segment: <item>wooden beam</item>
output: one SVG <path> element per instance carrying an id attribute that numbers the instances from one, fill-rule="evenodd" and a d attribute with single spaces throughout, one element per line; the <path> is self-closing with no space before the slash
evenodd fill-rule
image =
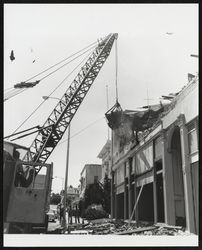
<path id="1" fill-rule="evenodd" d="M 142 185 L 137 198 L 136 202 L 134 206 L 133 211 L 129 219 L 129 226 L 130 224 L 135 211 L 137 205 L 142 191 L 144 184 Z"/>

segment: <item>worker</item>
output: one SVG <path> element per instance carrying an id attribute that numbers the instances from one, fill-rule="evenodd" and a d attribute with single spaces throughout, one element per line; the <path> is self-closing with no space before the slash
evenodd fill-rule
<path id="1" fill-rule="evenodd" d="M 60 222 L 60 204 L 58 204 L 57 207 L 57 218 Z"/>
<path id="2" fill-rule="evenodd" d="M 76 205 L 75 210 L 75 219 L 76 223 L 80 223 L 80 219 L 79 216 L 80 218 L 79 214 L 79 210 L 78 205 Z"/>
<path id="3" fill-rule="evenodd" d="M 71 204 L 70 204 L 68 212 L 68 224 L 72 224 L 72 209 Z"/>
<path id="4" fill-rule="evenodd" d="M 63 220 L 64 207 L 62 203 L 60 205 L 60 224 L 62 224 Z"/>
<path id="5" fill-rule="evenodd" d="M 18 163 L 16 169 L 17 167 L 16 172 L 15 179 L 14 183 L 16 187 L 27 187 L 32 183 L 34 175 L 34 168 L 32 167 L 28 167 L 28 171 L 27 178 L 25 176 L 25 171 L 24 171 L 22 163 Z M 15 149 L 13 156 L 15 160 L 19 160 L 20 162 L 20 153 L 16 150 Z"/>

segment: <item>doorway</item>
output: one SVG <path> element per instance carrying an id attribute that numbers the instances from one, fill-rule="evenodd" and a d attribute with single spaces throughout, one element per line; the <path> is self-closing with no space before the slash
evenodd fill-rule
<path id="1" fill-rule="evenodd" d="M 175 216 L 175 225 L 179 226 L 183 226 L 186 227 L 185 205 L 184 196 L 184 185 L 183 180 L 182 163 L 181 146 L 180 135 L 180 131 L 179 127 L 176 127 L 173 133 L 171 141 L 171 145 L 172 163 L 173 176 L 174 196 Z"/>
<path id="2" fill-rule="evenodd" d="M 117 204 L 116 202 L 117 209 L 116 207 L 117 211 L 117 219 L 124 219 L 124 194 L 123 192 L 119 194 L 118 193 L 116 198 L 117 200 Z"/>
<path id="3" fill-rule="evenodd" d="M 156 178 L 157 194 L 157 221 L 160 222 L 165 222 L 164 209 L 164 201 L 163 186 L 163 182 L 162 173 L 158 174 L 157 174 Z"/>

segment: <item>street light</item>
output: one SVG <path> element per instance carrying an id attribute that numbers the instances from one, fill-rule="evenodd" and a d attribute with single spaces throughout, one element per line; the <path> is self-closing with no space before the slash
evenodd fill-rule
<path id="1" fill-rule="evenodd" d="M 50 99 L 54 99 L 61 100 L 59 98 L 55 97 L 43 96 L 41 97 L 45 100 Z"/>
<path id="2" fill-rule="evenodd" d="M 65 105 L 67 104 L 65 103 L 61 100 L 62 99 L 55 97 L 43 96 L 41 97 L 45 100 L 51 99 L 55 99 L 60 101 Z"/>
<path id="3" fill-rule="evenodd" d="M 66 203 L 67 191 L 68 175 L 69 159 L 69 153 L 70 137 L 70 125 L 69 123 L 68 132 L 67 149 L 66 165 L 65 180 L 64 194 L 63 203 L 64 208 L 63 215 L 63 227 L 64 227 L 63 231 L 65 232 L 67 230 L 66 213 L 67 208 Z M 60 99 L 56 97 L 43 96 L 41 97 L 45 100 L 50 99 L 56 99 L 61 101 Z"/>

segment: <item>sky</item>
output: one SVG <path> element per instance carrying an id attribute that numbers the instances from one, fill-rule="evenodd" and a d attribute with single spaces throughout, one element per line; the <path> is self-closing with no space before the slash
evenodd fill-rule
<path id="1" fill-rule="evenodd" d="M 187 73 L 198 73 L 198 60 L 189 54 L 198 54 L 198 4 L 192 4 L 4 4 L 4 89 L 11 88 L 14 84 L 24 81 L 51 66 L 110 33 L 118 33 L 117 47 L 118 55 L 118 92 L 119 102 L 123 109 L 134 109 L 147 104 L 147 90 L 149 97 L 149 104 L 159 103 L 160 96 L 177 92 L 188 82 Z M 115 47 L 114 44 L 109 56 L 73 119 L 71 123 L 71 133 L 68 178 L 68 185 L 78 186 L 81 172 L 85 164 L 101 164 L 101 160 L 97 158 L 108 137 L 108 128 L 104 115 L 109 108 L 115 104 L 115 77 L 116 73 L 115 62 Z M 4 102 L 4 136 L 12 134 L 38 106 L 43 101 L 42 96 L 49 95 L 84 57 L 79 59 L 46 78 L 33 88 L 29 89 L 14 97 Z M 67 141 L 67 130 L 62 139 L 46 162 L 54 164 L 52 188 L 53 192 L 60 192 L 64 183 L 66 163 Z M 57 103 L 58 99 L 49 99 L 20 127 L 19 131 L 38 125 L 43 125 Z M 76 70 L 51 96 L 60 99 L 77 74 Z M 29 147 L 36 136 L 32 135 L 15 141 L 17 143 Z M 12 49 L 14 51 L 15 59 L 12 63 L 9 57 Z M 109 103 L 107 108 L 107 87 Z M 174 33 L 171 35 L 165 34 L 168 32 Z"/>

